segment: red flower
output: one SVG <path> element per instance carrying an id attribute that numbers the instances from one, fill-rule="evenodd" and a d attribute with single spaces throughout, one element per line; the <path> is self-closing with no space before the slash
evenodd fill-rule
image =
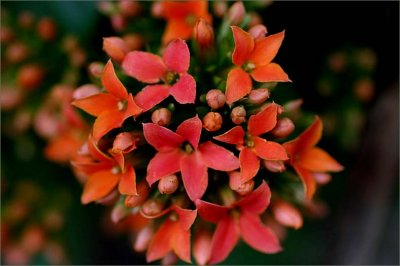
<path id="1" fill-rule="evenodd" d="M 343 170 L 343 166 L 341 165 L 326 152 L 323 150 L 315 146 L 319 141 L 322 135 L 323 125 L 319 117 L 317 117 L 312 125 L 303 132 L 300 136 L 293 140 L 283 144 L 288 153 L 290 158 L 289 162 L 295 170 L 303 182 L 307 198 L 311 200 L 316 188 L 315 174 L 321 173 L 329 171 L 336 172 Z"/>
<path id="2" fill-rule="evenodd" d="M 194 103 L 196 94 L 196 84 L 195 79 L 191 75 L 187 73 L 190 63 L 190 53 L 187 44 L 182 39 L 176 39 L 169 44 L 166 48 L 163 57 L 146 52 L 138 51 L 134 51 L 127 54 L 122 64 L 123 68 L 127 74 L 144 83 L 158 83 L 161 79 L 164 84 L 150 85 L 146 86 L 142 91 L 137 94 L 135 100 L 140 107 L 145 111 L 150 109 L 165 99 L 171 94 L 177 102 L 182 104 L 189 103 Z"/>
<path id="3" fill-rule="evenodd" d="M 160 217 L 168 213 L 169 217 L 164 222 L 155 234 L 149 244 L 146 256 L 148 263 L 162 258 L 172 251 L 182 260 L 191 264 L 190 253 L 190 228 L 195 220 L 198 212 L 194 210 L 183 209 L 175 205 L 173 205 L 157 215 L 153 216 L 144 215 L 145 217 L 150 219 Z"/>
<path id="4" fill-rule="evenodd" d="M 288 158 L 285 149 L 278 143 L 266 140 L 260 137 L 259 136 L 273 129 L 277 122 L 277 114 L 278 108 L 276 104 L 273 103 L 262 111 L 254 115 L 250 116 L 247 128 L 247 135 L 241 126 L 237 126 L 221 135 L 214 137 L 214 139 L 231 144 L 235 144 L 240 152 L 239 156 L 241 173 L 241 181 L 243 183 L 253 178 L 258 172 L 260 165 L 260 158 L 266 160 L 287 160 Z"/>
<path id="5" fill-rule="evenodd" d="M 269 204 L 271 195 L 268 185 L 264 181 L 259 187 L 250 194 L 235 202 L 230 206 L 221 206 L 200 200 L 196 201 L 197 210 L 199 214 L 203 219 L 213 223 L 218 223 L 212 239 L 211 248 L 211 254 L 208 263 L 213 264 L 219 263 L 225 259 L 233 249 L 241 236 L 245 242 L 253 248 L 264 253 L 275 253 L 280 251 L 281 247 L 278 239 L 272 231 L 261 222 L 259 215 L 265 211 Z"/>
<path id="6" fill-rule="evenodd" d="M 202 122 L 197 116 L 186 120 L 179 125 L 175 133 L 169 129 L 152 123 L 147 123 L 143 124 L 144 136 L 148 143 L 154 147 L 158 152 L 150 161 L 147 170 L 147 180 L 150 186 L 162 177 L 173 174 L 179 171 L 181 172 L 184 186 L 191 200 L 193 201 L 201 197 L 204 193 L 208 185 L 208 178 L 207 167 L 217 170 L 224 171 L 231 171 L 239 167 L 239 161 L 231 152 L 209 141 L 199 145 L 200 136 L 202 128 Z"/>
<path id="7" fill-rule="evenodd" d="M 228 105 L 242 98 L 250 92 L 252 88 L 252 84 L 251 77 L 258 82 L 285 82 L 290 81 L 287 75 L 277 63 L 270 63 L 276 55 L 280 47 L 284 37 L 284 31 L 280 33 L 261 38 L 255 40 L 251 35 L 240 28 L 235 26 L 231 26 L 235 43 L 235 49 L 232 55 L 232 61 L 237 67 L 231 70 L 228 74 L 226 89 L 226 98 Z"/>
<path id="8" fill-rule="evenodd" d="M 136 104 L 131 93 L 128 94 L 126 89 L 116 75 L 111 60 L 109 60 L 104 69 L 101 80 L 106 92 L 93 95 L 82 99 L 78 99 L 72 102 L 72 104 L 92 115 L 97 117 L 93 127 L 93 136 L 94 140 L 98 140 L 111 130 L 115 128 L 121 127 L 123 123 L 128 117 L 140 114 L 142 110 Z"/>

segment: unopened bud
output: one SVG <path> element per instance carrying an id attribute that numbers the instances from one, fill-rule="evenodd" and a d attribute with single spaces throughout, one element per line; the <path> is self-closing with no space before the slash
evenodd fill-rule
<path id="1" fill-rule="evenodd" d="M 303 224 L 303 219 L 299 211 L 289 203 L 282 201 L 278 201 L 272 205 L 272 210 L 274 217 L 277 221 L 283 225 L 288 227 L 292 227 L 296 229 L 300 228 Z"/>
<path id="2" fill-rule="evenodd" d="M 236 2 L 229 8 L 228 13 L 228 18 L 231 23 L 231 24 L 236 25 L 240 24 L 244 18 L 245 14 L 245 8 L 243 4 L 243 2 Z"/>
<path id="3" fill-rule="evenodd" d="M 292 133 L 295 128 L 295 126 L 291 119 L 290 119 L 286 117 L 278 120 L 276 125 L 274 129 L 270 132 L 274 137 L 279 138 L 284 138 L 288 136 Z"/>
<path id="4" fill-rule="evenodd" d="M 3 44 L 11 42 L 13 40 L 14 36 L 13 32 L 11 28 L 5 26 L 1 26 L 0 31 L 0 42 Z"/>
<path id="5" fill-rule="evenodd" d="M 13 109 L 19 105 L 22 101 L 23 97 L 21 90 L 19 90 L 13 87 L 12 87 L 5 86 L 1 88 L 0 99 L 0 104 L 1 110 L 9 110 Z"/>
<path id="6" fill-rule="evenodd" d="M 234 124 L 239 125 L 246 121 L 246 111 L 244 107 L 242 106 L 238 106 L 234 108 L 233 108 L 231 112 L 231 119 Z"/>
<path id="7" fill-rule="evenodd" d="M 170 111 L 166 108 L 162 108 L 155 110 L 152 114 L 151 118 L 152 122 L 158 125 L 163 126 L 168 126 L 171 121 L 171 111 Z"/>
<path id="8" fill-rule="evenodd" d="M 198 265 L 206 265 L 210 258 L 211 252 L 211 244 L 212 238 L 211 234 L 208 230 L 202 229 L 200 229 L 196 234 L 193 245 L 193 254 Z"/>
<path id="9" fill-rule="evenodd" d="M 158 214 L 162 211 L 164 206 L 162 202 L 154 199 L 150 199 L 143 203 L 143 204 L 141 208 L 142 213 L 148 216 L 154 216 Z"/>
<path id="10" fill-rule="evenodd" d="M 18 17 L 18 23 L 21 28 L 28 29 L 32 27 L 34 22 L 34 17 L 32 13 L 28 11 L 23 11 Z"/>
<path id="11" fill-rule="evenodd" d="M 313 173 L 313 175 L 316 181 L 319 185 L 324 185 L 330 182 L 332 178 L 332 176 L 330 174 L 326 173 Z"/>
<path id="12" fill-rule="evenodd" d="M 151 240 L 154 233 L 152 227 L 148 226 L 147 226 L 138 232 L 138 233 L 135 240 L 133 248 L 136 252 L 144 252 L 147 248 Z"/>
<path id="13" fill-rule="evenodd" d="M 125 199 L 125 206 L 129 208 L 133 208 L 138 206 L 142 204 L 147 198 L 150 191 L 150 189 L 148 185 L 146 180 L 142 180 L 137 186 L 137 194 L 139 195 L 128 195 Z"/>
<path id="14" fill-rule="evenodd" d="M 102 75 L 104 67 L 104 64 L 100 62 L 93 62 L 89 65 L 88 70 L 89 74 L 94 77 L 96 78 L 100 78 Z"/>
<path id="15" fill-rule="evenodd" d="M 374 95 L 375 90 L 374 81 L 369 78 L 364 78 L 362 79 L 357 81 L 353 89 L 356 96 L 358 100 L 360 100 L 362 102 L 367 103 L 371 101 Z"/>
<path id="16" fill-rule="evenodd" d="M 119 3 L 119 9 L 121 14 L 126 17 L 133 17 L 139 15 L 139 14 L 141 11 L 141 7 L 138 1 L 128 0 L 120 0 Z"/>
<path id="17" fill-rule="evenodd" d="M 235 190 L 239 195 L 244 196 L 248 194 L 253 191 L 254 185 L 254 180 L 252 179 L 248 181 L 244 183 L 243 183 L 236 188 Z"/>
<path id="18" fill-rule="evenodd" d="M 45 240 L 45 235 L 43 229 L 38 226 L 31 226 L 24 231 L 22 236 L 21 243 L 22 248 L 26 250 L 29 254 L 34 254 L 41 250 L 44 244 Z"/>
<path id="19" fill-rule="evenodd" d="M 214 42 L 214 31 L 211 25 L 204 19 L 203 18 L 199 18 L 196 23 L 193 33 L 194 38 L 197 42 L 201 48 L 207 48 L 212 46 Z"/>
<path id="20" fill-rule="evenodd" d="M 210 112 L 206 114 L 203 119 L 203 126 L 206 130 L 211 132 L 219 130 L 221 128 L 223 121 L 222 115 L 216 112 Z"/>
<path id="21" fill-rule="evenodd" d="M 249 98 L 249 102 L 255 104 L 260 104 L 264 102 L 270 97 L 270 93 L 268 89 L 264 88 L 260 88 L 262 89 L 256 89 L 251 91 L 248 97 Z"/>
<path id="22" fill-rule="evenodd" d="M 129 214 L 129 210 L 122 204 L 117 203 L 114 207 L 111 212 L 111 219 L 113 223 L 117 223 L 127 216 Z"/>
<path id="23" fill-rule="evenodd" d="M 284 104 L 284 109 L 288 112 L 295 112 L 299 111 L 300 108 L 303 103 L 303 100 L 301 99 L 297 99 L 288 102 Z"/>
<path id="24" fill-rule="evenodd" d="M 271 172 L 276 173 L 280 173 L 285 171 L 286 169 L 284 162 L 280 160 L 275 161 L 269 160 L 263 160 L 263 164 L 265 168 L 269 170 Z"/>
<path id="25" fill-rule="evenodd" d="M 249 29 L 249 34 L 255 39 L 259 39 L 265 37 L 265 36 L 267 33 L 267 29 L 264 25 L 260 24 L 256 24 L 258 25 L 255 25 Z"/>
<path id="26" fill-rule="evenodd" d="M 127 22 L 126 18 L 121 15 L 113 15 L 111 18 L 111 23 L 115 31 L 120 31 L 124 30 L 127 24 Z"/>
<path id="27" fill-rule="evenodd" d="M 123 36 L 122 38 L 126 44 L 130 52 L 131 51 L 138 50 L 142 48 L 144 45 L 144 40 L 142 36 L 138 34 L 131 33 Z"/>
<path id="28" fill-rule="evenodd" d="M 212 4 L 213 10 L 216 17 L 223 17 L 225 14 L 228 8 L 226 1 L 214 1 Z"/>
<path id="29" fill-rule="evenodd" d="M 37 88 L 41 85 L 42 82 L 44 77 L 44 73 L 43 68 L 39 66 L 34 64 L 29 64 L 31 65 L 26 65 L 21 68 L 18 73 L 17 80 L 18 85 L 23 89 L 29 90 L 33 90 Z"/>
<path id="30" fill-rule="evenodd" d="M 177 261 L 178 263 L 178 258 L 172 251 L 168 253 L 162 258 L 161 263 L 161 265 L 165 266 L 170 265 L 176 265 Z"/>
<path id="31" fill-rule="evenodd" d="M 78 49 L 73 50 L 70 55 L 70 60 L 72 65 L 76 67 L 80 67 L 83 66 L 86 61 L 87 57 L 86 56 L 86 52 L 82 49 L 78 48 Z"/>
<path id="32" fill-rule="evenodd" d="M 254 12 L 251 12 L 249 13 L 250 17 L 250 21 L 248 27 L 250 28 L 256 25 L 261 24 L 263 23 L 262 18 L 258 13 Z"/>
<path id="33" fill-rule="evenodd" d="M 86 84 L 77 88 L 73 93 L 73 99 L 75 99 L 75 100 L 84 98 L 100 93 L 100 89 L 95 86 L 96 85 L 90 84 Z"/>
<path id="34" fill-rule="evenodd" d="M 114 60 L 120 63 L 122 62 L 125 56 L 129 51 L 129 49 L 124 40 L 118 37 L 106 37 L 108 38 L 103 38 L 103 49 L 107 54 L 109 56 Z"/>
<path id="35" fill-rule="evenodd" d="M 178 188 L 179 186 L 179 182 L 177 176 L 173 174 L 174 175 L 171 175 L 163 177 L 160 179 L 158 184 L 158 188 L 161 194 L 171 194 L 175 192 Z"/>
<path id="36" fill-rule="evenodd" d="M 206 95 L 206 100 L 208 105 L 213 109 L 218 109 L 224 106 L 225 105 L 226 99 L 225 94 L 221 91 L 217 89 L 213 89 L 209 91 L 208 91 Z"/>
<path id="37" fill-rule="evenodd" d="M 44 39 L 42 40 L 50 41 L 55 39 L 57 32 L 56 26 L 53 20 L 49 18 L 42 18 L 38 23 L 37 28 L 37 32 L 40 38 Z"/>
<path id="38" fill-rule="evenodd" d="M 19 63 L 26 59 L 28 57 L 29 53 L 29 51 L 26 45 L 22 43 L 16 42 L 14 43 L 13 43 L 7 48 L 5 56 L 7 60 L 11 63 Z"/>

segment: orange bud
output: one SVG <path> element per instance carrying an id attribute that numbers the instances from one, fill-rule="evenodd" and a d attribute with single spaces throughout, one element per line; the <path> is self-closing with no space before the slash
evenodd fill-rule
<path id="1" fill-rule="evenodd" d="M 179 186 L 179 182 L 177 176 L 173 174 L 173 175 L 166 176 L 161 178 L 158 183 L 158 188 L 161 194 L 171 194 L 175 192 L 178 188 Z"/>
<path id="2" fill-rule="evenodd" d="M 365 78 L 358 80 L 354 86 L 353 90 L 358 100 L 362 102 L 367 103 L 371 101 L 373 97 L 375 92 L 375 88 L 373 80 L 372 80 L 369 78 Z"/>
<path id="3" fill-rule="evenodd" d="M 18 73 L 17 80 L 18 85 L 23 89 L 28 90 L 33 90 L 37 88 L 41 85 L 42 82 L 44 77 L 44 73 L 43 69 L 39 65 L 31 64 L 30 65 L 26 65 L 21 68 Z"/>
<path id="4" fill-rule="evenodd" d="M 4 85 L 1 89 L 0 98 L 0 106 L 2 110 L 11 110 L 18 106 L 22 101 L 23 97 L 21 90 L 16 89 L 16 88 L 5 86 Z"/>
<path id="5" fill-rule="evenodd" d="M 223 121 L 221 114 L 220 114 L 216 112 L 208 112 L 203 118 L 203 126 L 206 130 L 211 132 L 219 130 L 221 128 Z"/>
<path id="6" fill-rule="evenodd" d="M 32 13 L 28 11 L 23 11 L 18 17 L 18 22 L 21 27 L 25 29 L 28 29 L 32 27 L 34 22 L 34 17 Z"/>
<path id="7" fill-rule="evenodd" d="M 152 16 L 156 18 L 160 18 L 162 17 L 164 12 L 163 9 L 163 5 L 161 1 L 157 1 L 153 3 L 151 7 L 151 12 Z"/>
<path id="8" fill-rule="evenodd" d="M 200 229 L 196 234 L 194 241 L 193 248 L 193 252 L 196 262 L 200 265 L 206 265 L 210 258 L 211 252 L 211 242 L 212 238 L 211 234 L 208 230 L 202 229 Z"/>
<path id="9" fill-rule="evenodd" d="M 209 91 L 208 91 L 206 95 L 206 100 L 208 105 L 213 109 L 218 109 L 224 106 L 225 105 L 226 99 L 225 94 L 221 91 L 217 89 L 213 89 Z"/>
<path id="10" fill-rule="evenodd" d="M 279 138 L 284 138 L 288 136 L 292 133 L 295 128 L 295 126 L 291 119 L 290 119 L 286 117 L 278 120 L 276 125 L 274 129 L 270 132 L 274 137 Z"/>
<path id="11" fill-rule="evenodd" d="M 89 65 L 88 70 L 89 74 L 96 78 L 100 78 L 103 72 L 104 66 L 104 64 L 100 62 L 93 62 Z"/>
<path id="12" fill-rule="evenodd" d="M 133 248 L 136 252 L 144 252 L 147 248 L 152 238 L 153 234 L 154 234 L 153 229 L 151 226 L 147 226 L 138 232 L 138 233 L 135 240 Z"/>
<path id="13" fill-rule="evenodd" d="M 214 42 L 214 31 L 211 25 L 204 19 L 203 18 L 199 18 L 196 23 L 193 33 L 194 38 L 197 42 L 201 48 L 207 48 L 212 46 Z"/>
<path id="14" fill-rule="evenodd" d="M 166 108 L 162 108 L 155 110 L 152 114 L 151 118 L 152 122 L 161 126 L 168 126 L 171 120 L 171 112 Z"/>
<path id="15" fill-rule="evenodd" d="M 279 160 L 277 161 L 275 161 L 263 160 L 263 164 L 265 168 L 269 170 L 271 172 L 276 173 L 280 173 L 285 171 L 286 169 L 284 162 Z"/>
<path id="16" fill-rule="evenodd" d="M 17 42 L 10 44 L 10 45 L 7 49 L 5 54 L 5 58 L 11 63 L 19 63 L 26 59 L 28 57 L 29 53 L 29 51 L 26 45 L 22 43 L 18 42 Z"/>
<path id="17" fill-rule="evenodd" d="M 249 34 L 255 39 L 259 39 L 265 37 L 265 36 L 267 33 L 268 32 L 266 27 L 265 26 L 261 24 L 259 24 L 252 26 L 249 30 Z"/>
<path id="18" fill-rule="evenodd" d="M 141 7 L 138 1 L 128 0 L 120 0 L 119 3 L 119 9 L 122 15 L 126 17 L 133 17 L 139 15 L 141 11 Z"/>
<path id="19" fill-rule="evenodd" d="M 100 93 L 100 89 L 95 86 L 95 85 L 90 84 L 86 84 L 77 88 L 73 93 L 73 99 L 80 99 L 84 98 Z"/>
<path id="20" fill-rule="evenodd" d="M 303 224 L 303 219 L 300 213 L 295 207 L 290 204 L 286 202 L 280 200 L 272 204 L 272 210 L 274 217 L 277 221 L 283 225 L 288 227 L 292 227 L 296 229 L 300 228 Z"/>
<path id="21" fill-rule="evenodd" d="M 150 189 L 145 179 L 137 184 L 137 194 L 139 195 L 128 195 L 125 199 L 125 206 L 129 208 L 133 208 L 138 206 L 144 202 L 147 198 L 150 191 Z"/>
<path id="22" fill-rule="evenodd" d="M 224 16 L 226 12 L 228 7 L 226 1 L 215 1 L 211 3 L 214 5 L 212 5 L 214 13 L 216 17 L 222 17 Z"/>
<path id="23" fill-rule="evenodd" d="M 161 262 L 161 265 L 174 265 L 178 262 L 178 258 L 172 251 L 168 253 L 162 258 Z"/>
<path id="24" fill-rule="evenodd" d="M 244 107 L 242 106 L 238 106 L 234 108 L 233 108 L 231 112 L 231 119 L 234 124 L 239 125 L 246 121 L 246 111 Z"/>
<path id="25" fill-rule="evenodd" d="M 144 40 L 142 36 L 138 34 L 131 33 L 123 36 L 122 38 L 128 47 L 129 50 L 132 51 L 141 49 L 144 45 Z"/>
<path id="26" fill-rule="evenodd" d="M 143 204 L 141 208 L 142 213 L 149 216 L 154 216 L 158 214 L 162 211 L 164 206 L 162 202 L 154 199 L 150 199 L 143 203 Z"/>
<path id="27" fill-rule="evenodd" d="M 103 38 L 103 50 L 114 60 L 118 62 L 122 62 L 125 56 L 129 51 L 129 49 L 124 40 L 118 37 L 106 37 L 108 38 Z"/>
<path id="28" fill-rule="evenodd" d="M 240 24 L 244 18 L 245 14 L 245 8 L 243 4 L 243 2 L 236 2 L 229 8 L 228 13 L 228 18 L 231 23 L 231 24 L 236 25 Z"/>
<path id="29" fill-rule="evenodd" d="M 41 38 L 46 41 L 54 40 L 57 34 L 57 31 L 56 26 L 54 22 L 51 18 L 42 18 L 38 23 L 37 28 L 37 32 L 40 38 Z"/>
<path id="30" fill-rule="evenodd" d="M 249 102 L 255 104 L 260 104 L 264 102 L 270 97 L 270 93 L 268 89 L 264 88 L 259 88 L 261 89 L 256 89 L 251 91 L 248 97 L 249 97 Z"/>
<path id="31" fill-rule="evenodd" d="M 70 61 L 72 65 L 76 67 L 80 67 L 84 65 L 86 61 L 87 58 L 86 53 L 83 49 L 77 48 L 72 51 L 70 55 Z"/>
<path id="32" fill-rule="evenodd" d="M 235 190 L 239 195 L 244 196 L 248 194 L 253 191 L 254 185 L 254 180 L 252 179 L 238 186 Z"/>

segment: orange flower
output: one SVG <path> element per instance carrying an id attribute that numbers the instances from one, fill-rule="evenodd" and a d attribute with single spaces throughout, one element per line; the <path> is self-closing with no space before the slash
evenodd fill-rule
<path id="1" fill-rule="evenodd" d="M 121 127 L 123 123 L 128 117 L 141 114 L 142 109 L 136 105 L 136 104 L 131 93 L 128 94 L 126 89 L 116 75 L 111 60 L 109 60 L 104 69 L 101 80 L 104 87 L 107 92 L 93 95 L 82 99 L 78 99 L 72 102 L 72 104 L 92 115 L 97 117 L 93 127 L 93 137 L 96 142 L 107 133 L 115 128 Z"/>
<path id="2" fill-rule="evenodd" d="M 172 40 L 177 38 L 188 39 L 191 37 L 194 27 L 198 18 L 203 18 L 209 23 L 211 23 L 211 16 L 208 12 L 208 5 L 207 1 L 185 1 L 181 2 L 167 1 L 162 2 L 163 17 L 167 20 L 166 28 L 162 40 L 163 44 L 167 44 Z"/>
<path id="3" fill-rule="evenodd" d="M 289 162 L 297 173 L 303 182 L 307 198 L 311 199 L 316 189 L 316 185 L 315 174 L 323 173 L 328 171 L 335 172 L 343 170 L 343 166 L 341 165 L 325 151 L 315 146 L 319 141 L 322 135 L 323 125 L 319 117 L 317 117 L 312 125 L 303 132 L 300 136 L 293 140 L 283 144 L 290 158 Z"/>

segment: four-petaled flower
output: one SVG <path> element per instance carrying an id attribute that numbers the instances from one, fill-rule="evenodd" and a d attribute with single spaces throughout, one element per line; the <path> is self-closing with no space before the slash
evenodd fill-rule
<path id="1" fill-rule="evenodd" d="M 128 94 L 126 89 L 116 75 L 111 61 L 110 59 L 104 68 L 101 80 L 106 92 L 95 94 L 91 96 L 73 101 L 72 104 L 92 115 L 97 117 L 93 126 L 93 138 L 97 141 L 112 129 L 121 127 L 125 120 L 130 117 L 139 115 L 142 111 L 136 104 L 131 93 Z"/>
<path id="2" fill-rule="evenodd" d="M 240 162 L 241 178 L 242 183 L 243 183 L 251 179 L 258 173 L 260 165 L 260 158 L 266 160 L 287 160 L 288 158 L 285 149 L 278 143 L 266 140 L 260 137 L 259 136 L 272 130 L 275 126 L 277 122 L 277 114 L 278 108 L 276 104 L 272 103 L 262 111 L 254 115 L 250 116 L 247 127 L 247 135 L 241 126 L 237 126 L 221 135 L 214 137 L 214 139 L 227 143 L 236 145 L 236 146 L 240 151 L 239 158 Z"/>
<path id="3" fill-rule="evenodd" d="M 164 176 L 173 174 L 179 171 L 181 172 L 184 186 L 188 195 L 192 201 L 201 198 L 208 186 L 208 177 L 207 168 L 223 171 L 231 171 L 239 168 L 239 160 L 229 151 L 209 141 L 199 145 L 200 136 L 202 128 L 202 121 L 196 116 L 186 120 L 179 125 L 175 133 L 169 129 L 152 123 L 143 123 L 144 136 L 147 142 L 155 148 L 158 152 L 151 160 L 148 165 L 146 178 L 150 186 Z"/>
<path id="4" fill-rule="evenodd" d="M 314 174 L 328 172 L 328 171 L 335 172 L 342 171 L 344 167 L 334 159 L 325 151 L 315 146 L 319 141 L 322 135 L 323 126 L 321 120 L 318 116 L 309 128 L 308 128 L 299 136 L 293 140 L 283 144 L 289 155 L 290 159 L 289 163 L 297 173 L 303 182 L 307 198 L 311 199 L 315 192 L 316 188 L 316 183 Z"/>
<path id="5" fill-rule="evenodd" d="M 225 93 L 226 95 L 226 101 L 229 105 L 242 98 L 250 92 L 252 88 L 252 82 L 251 77 L 258 82 L 285 82 L 290 81 L 289 77 L 277 63 L 270 63 L 276 55 L 282 43 L 284 36 L 284 31 L 277 34 L 272 35 L 255 40 L 251 35 L 240 28 L 235 26 L 232 26 L 233 35 L 235 44 L 235 48 L 232 57 L 232 61 L 237 67 L 233 68 L 228 74 Z"/>
<path id="6" fill-rule="evenodd" d="M 139 51 L 134 51 L 127 54 L 122 64 L 123 68 L 127 74 L 144 83 L 158 83 L 162 80 L 163 84 L 151 85 L 146 86 L 136 95 L 135 100 L 138 105 L 145 111 L 150 109 L 165 99 L 171 94 L 177 102 L 183 104 L 195 102 L 196 90 L 196 84 L 195 79 L 191 75 L 187 73 L 190 63 L 190 53 L 187 44 L 182 39 L 176 39 L 169 44 L 166 48 L 162 58 L 151 53 Z"/>
<path id="7" fill-rule="evenodd" d="M 278 239 L 274 233 L 266 226 L 261 221 L 259 215 L 263 213 L 267 208 L 270 202 L 271 192 L 264 180 L 261 185 L 251 193 L 239 200 L 233 203 L 229 206 L 221 206 L 200 200 L 195 201 L 199 216 L 208 222 L 218 223 L 212 239 L 210 257 L 208 263 L 213 264 L 219 263 L 225 259 L 233 249 L 241 236 L 245 242 L 253 248 L 264 253 L 276 253 L 280 251 L 281 247 Z"/>

